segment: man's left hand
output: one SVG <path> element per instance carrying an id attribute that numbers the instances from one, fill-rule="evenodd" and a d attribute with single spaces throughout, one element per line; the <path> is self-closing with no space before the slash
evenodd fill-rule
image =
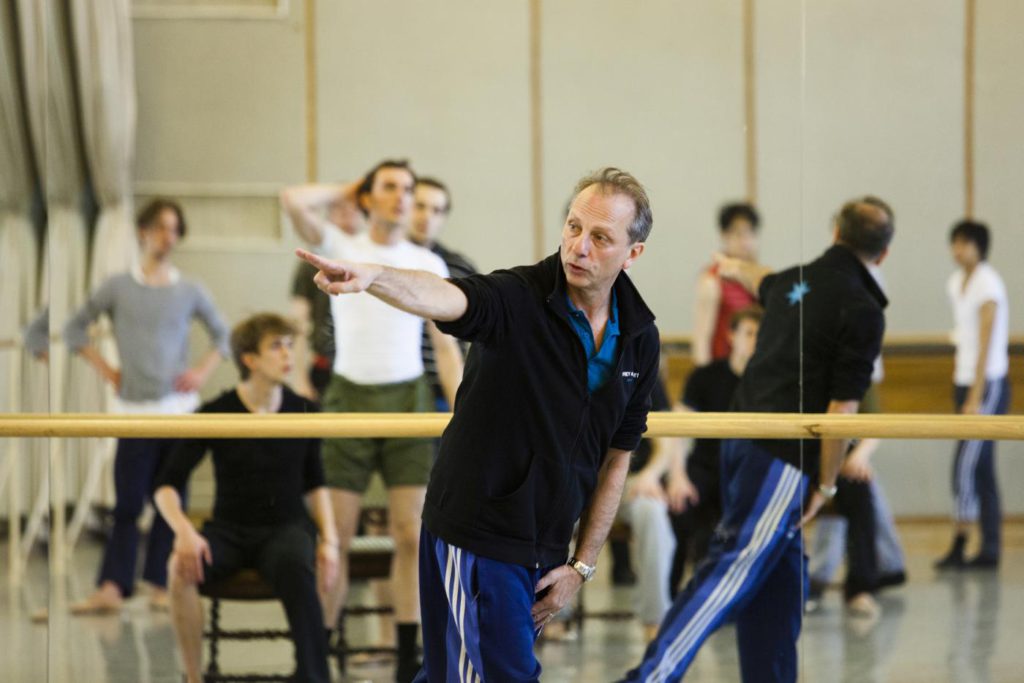
<path id="1" fill-rule="evenodd" d="M 584 582 L 582 576 L 574 569 L 566 564 L 554 569 L 543 576 L 535 587 L 535 593 L 539 594 L 546 589 L 549 589 L 544 598 L 535 603 L 532 609 L 532 613 L 535 629 L 539 629 L 546 625 L 551 619 L 571 601 Z"/>
<path id="2" fill-rule="evenodd" d="M 828 501 L 820 491 L 815 491 L 812 495 L 810 500 L 804 510 L 804 514 L 800 521 L 799 526 L 802 527 L 811 521 Z"/>
<path id="3" fill-rule="evenodd" d="M 206 380 L 206 377 L 202 371 L 196 368 L 192 368 L 184 372 L 175 378 L 174 387 L 175 391 L 182 393 L 189 393 L 197 391 L 202 387 Z"/>

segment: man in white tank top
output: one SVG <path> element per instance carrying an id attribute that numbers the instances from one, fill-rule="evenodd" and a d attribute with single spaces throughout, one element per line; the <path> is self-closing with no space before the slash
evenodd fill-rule
<path id="1" fill-rule="evenodd" d="M 1006 414 L 1009 404 L 1008 359 L 1008 304 L 1005 286 L 997 271 L 986 261 L 991 237 L 986 225 L 965 219 L 954 226 L 950 238 L 953 259 L 960 268 L 950 276 L 947 289 L 954 315 L 954 341 L 956 348 L 954 380 L 954 400 L 957 411 L 963 414 Z M 993 441 L 968 440 L 958 442 L 953 469 L 954 517 L 956 528 L 952 549 L 935 563 L 937 569 L 994 568 L 998 566 L 1000 550 L 1001 510 L 995 471 L 995 445 Z M 982 540 L 978 554 L 970 560 L 965 559 L 964 551 L 970 527 L 980 522 Z"/>
<path id="2" fill-rule="evenodd" d="M 348 548 L 356 532 L 362 499 L 374 471 L 380 471 L 389 494 L 389 532 L 396 544 L 392 575 L 398 656 L 398 681 L 411 680 L 418 670 L 417 644 L 419 617 L 418 562 L 420 522 L 433 451 L 430 439 L 325 439 L 323 446 L 325 476 L 330 492 L 340 538 L 340 576 L 331 595 L 325 597 L 325 621 L 328 628 L 334 625 L 347 594 Z M 438 371 L 449 405 L 454 405 L 455 391 L 462 377 L 462 356 L 456 340 L 439 332 L 434 323 L 394 308 L 367 293 L 330 299 L 336 346 L 332 378 L 321 401 L 326 412 L 433 412 L 434 400 L 425 377 L 420 343 L 425 325 L 436 352 Z M 390 267 L 427 271 L 443 277 L 450 275 L 441 257 L 407 240 L 416 176 L 405 161 L 386 160 L 372 169 L 361 182 L 350 185 L 319 185 L 289 188 L 282 193 L 282 202 L 298 232 L 318 253 L 335 259 L 386 264 Z M 323 207 L 345 196 L 354 199 L 366 217 L 368 230 L 356 235 L 346 234 L 321 216 Z"/>

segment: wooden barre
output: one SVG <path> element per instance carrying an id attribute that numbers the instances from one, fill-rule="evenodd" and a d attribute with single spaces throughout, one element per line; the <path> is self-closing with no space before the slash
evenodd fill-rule
<path id="1" fill-rule="evenodd" d="M 84 414 L 0 414 L 0 437 L 57 438 L 77 437 L 180 438 L 293 438 L 312 437 L 335 438 L 407 438 L 439 436 L 451 418 L 451 413 L 320 413 L 283 415 L 199 414 L 168 416 Z M 959 439 L 1024 440 L 1024 416 L 973 416 L 917 414 L 875 414 L 853 415 L 748 413 L 650 413 L 647 437 L 682 436 L 705 438 L 752 438 L 775 439 L 818 438 Z"/>
<path id="2" fill-rule="evenodd" d="M 913 333 L 909 334 L 898 334 L 886 336 L 883 342 L 883 349 L 889 351 L 897 351 L 905 347 L 913 348 L 926 347 L 939 351 L 950 352 L 954 350 L 954 345 L 948 334 L 926 333 Z M 666 333 L 661 335 L 661 343 L 666 346 L 689 347 L 692 339 L 691 335 L 686 333 Z M 24 345 L 20 337 L 0 339 L 0 350 L 21 349 Z M 1024 349 L 1024 333 L 1010 334 L 1009 343 L 1011 353 Z M 50 335 L 49 340 L 51 344 L 63 344 L 63 338 L 60 333 Z M 94 339 L 111 338 L 109 332 L 89 335 Z"/>

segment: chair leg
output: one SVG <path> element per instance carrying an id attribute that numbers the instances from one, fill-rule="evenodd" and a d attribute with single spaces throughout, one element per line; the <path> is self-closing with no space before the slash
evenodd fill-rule
<path id="1" fill-rule="evenodd" d="M 573 621 L 578 631 L 581 635 L 583 630 L 585 606 L 584 605 L 584 594 L 583 590 L 579 590 L 577 594 L 577 601 L 576 610 Z"/>
<path id="2" fill-rule="evenodd" d="M 221 632 L 220 623 L 220 602 L 218 598 L 212 598 L 210 610 L 210 626 L 209 655 L 210 659 L 207 670 L 207 676 L 215 676 L 220 674 L 218 661 L 219 649 L 219 640 Z"/>
<path id="3" fill-rule="evenodd" d="M 347 650 L 348 648 L 345 627 L 347 609 L 343 607 L 340 612 L 336 627 L 336 637 L 334 653 L 336 658 L 338 669 L 342 676 L 345 676 L 347 672 Z"/>

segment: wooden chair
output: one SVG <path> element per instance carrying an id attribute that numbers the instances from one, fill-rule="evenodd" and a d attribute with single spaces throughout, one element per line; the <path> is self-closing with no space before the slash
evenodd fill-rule
<path id="1" fill-rule="evenodd" d="M 227 630 L 220 626 L 220 601 L 229 600 L 253 602 L 277 599 L 273 589 L 255 569 L 243 569 L 230 576 L 211 584 L 199 584 L 199 593 L 210 599 L 209 628 L 203 633 L 209 644 L 209 662 L 203 679 L 208 683 L 224 681 L 293 681 L 293 674 L 230 674 L 221 672 L 218 661 L 220 640 L 252 641 L 256 640 L 291 639 L 290 630 L 261 630 L 249 629 Z"/>
<path id="2" fill-rule="evenodd" d="M 395 544 L 391 536 L 375 536 L 359 535 L 354 538 L 349 553 L 349 576 L 350 582 L 362 580 L 387 579 L 391 573 L 391 564 L 395 550 Z M 394 613 L 391 605 L 372 606 L 348 605 L 342 610 L 337 625 L 338 640 L 332 650 L 342 674 L 346 672 L 348 656 L 355 654 L 372 654 L 395 655 L 397 651 L 395 647 L 367 646 L 350 646 L 346 640 L 347 619 Z M 363 529 L 368 524 L 380 528 L 387 528 L 387 508 L 368 508 L 363 510 Z"/>

